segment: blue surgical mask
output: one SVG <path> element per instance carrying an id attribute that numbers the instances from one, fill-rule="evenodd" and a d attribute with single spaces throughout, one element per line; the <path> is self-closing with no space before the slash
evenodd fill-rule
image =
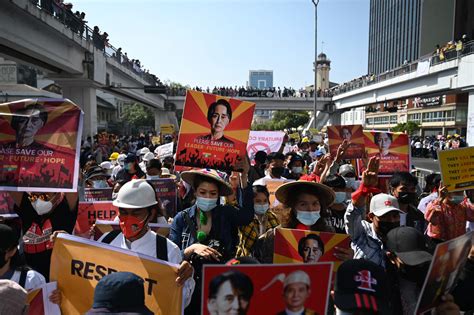
<path id="1" fill-rule="evenodd" d="M 254 209 L 256 214 L 262 215 L 266 213 L 269 208 L 269 204 L 254 204 Z"/>
<path id="2" fill-rule="evenodd" d="M 196 205 L 201 211 L 206 212 L 210 211 L 216 207 L 218 198 L 212 198 L 196 197 Z"/>
<path id="3" fill-rule="evenodd" d="M 311 226 L 313 225 L 319 220 L 320 216 L 320 212 L 318 211 L 296 211 L 297 213 L 297 219 L 303 224 L 307 226 Z"/>
<path id="4" fill-rule="evenodd" d="M 336 204 L 340 204 L 346 201 L 347 197 L 347 196 L 346 192 L 335 192 L 335 199 L 334 203 Z"/>
<path id="5" fill-rule="evenodd" d="M 464 196 L 454 195 L 453 197 L 452 195 L 450 201 L 454 204 L 459 204 L 464 200 Z"/>
<path id="6" fill-rule="evenodd" d="M 98 189 L 103 188 L 107 188 L 109 187 L 106 181 L 104 180 L 95 180 L 93 181 L 92 182 L 92 187 Z"/>

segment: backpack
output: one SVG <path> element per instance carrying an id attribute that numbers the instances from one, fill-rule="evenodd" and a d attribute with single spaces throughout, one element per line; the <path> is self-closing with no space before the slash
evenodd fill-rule
<path id="1" fill-rule="evenodd" d="M 158 234 L 156 234 L 156 257 L 161 260 L 166 261 L 168 261 L 167 240 L 166 238 Z M 110 232 L 103 238 L 102 243 L 109 244 L 122 232 L 119 230 L 114 230 Z"/>

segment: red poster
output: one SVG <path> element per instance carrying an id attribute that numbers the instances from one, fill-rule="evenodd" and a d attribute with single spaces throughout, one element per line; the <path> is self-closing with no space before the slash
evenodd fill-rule
<path id="1" fill-rule="evenodd" d="M 398 171 L 409 172 L 411 163 L 409 138 L 407 134 L 400 133 L 364 131 L 364 135 L 365 147 L 367 151 L 369 159 L 374 156 L 380 156 L 380 161 L 379 176 L 389 176 Z M 366 167 L 363 160 L 358 160 L 359 173 L 362 174 Z"/>
<path id="2" fill-rule="evenodd" d="M 349 146 L 344 154 L 343 158 L 348 159 L 362 158 L 365 153 L 365 145 L 364 138 L 363 129 L 362 125 L 348 125 L 346 126 L 329 126 L 327 131 L 329 140 L 329 147 L 331 155 L 336 156 L 337 150 L 340 144 L 345 140 L 349 141 Z"/>
<path id="3" fill-rule="evenodd" d="M 80 142 L 82 131 L 82 110 L 69 100 L 61 99 L 43 99 L 33 100 L 29 99 L 8 103 L 0 104 L 0 190 L 9 191 L 37 191 L 60 192 L 73 192 L 77 190 L 80 146 Z"/>
<path id="4" fill-rule="evenodd" d="M 165 214 L 169 217 L 174 217 L 176 213 L 177 207 L 177 188 L 174 179 L 162 178 L 164 179 L 160 179 L 151 181 L 155 187 L 157 198 L 161 204 L 162 208 L 167 212 Z"/>
<path id="5" fill-rule="evenodd" d="M 89 238 L 89 231 L 93 224 L 98 220 L 113 220 L 118 214 L 118 208 L 112 205 L 112 202 L 79 202 L 78 213 L 74 233 L 76 235 L 84 237 Z"/>
<path id="6" fill-rule="evenodd" d="M 204 265 L 203 274 L 202 314 L 246 314 L 250 315 L 257 314 L 284 314 L 285 309 L 289 309 L 298 314 L 326 314 L 332 270 L 332 263 L 315 263 L 317 264 L 267 265 L 236 265 L 232 266 L 212 265 Z"/>
<path id="7" fill-rule="evenodd" d="M 255 104 L 250 102 L 188 90 L 186 98 L 176 154 L 176 165 L 203 168 L 209 168 L 221 170 L 239 170 L 235 164 L 245 158 L 246 150 Z"/>

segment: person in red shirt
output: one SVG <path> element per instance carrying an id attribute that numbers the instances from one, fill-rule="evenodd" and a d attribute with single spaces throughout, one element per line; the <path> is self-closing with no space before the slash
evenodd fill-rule
<path id="1" fill-rule="evenodd" d="M 462 235 L 466 233 L 466 225 L 467 221 L 474 222 L 474 208 L 471 204 L 464 202 L 465 196 L 463 191 L 453 192 L 448 192 L 446 186 L 439 187 L 438 195 L 439 197 L 430 203 L 425 214 L 425 219 L 429 222 L 427 232 L 428 236 L 436 242 L 446 241 Z"/>

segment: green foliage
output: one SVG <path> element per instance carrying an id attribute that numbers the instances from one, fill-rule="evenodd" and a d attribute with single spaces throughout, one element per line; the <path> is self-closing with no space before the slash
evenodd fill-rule
<path id="1" fill-rule="evenodd" d="M 404 132 L 408 134 L 408 135 L 412 135 L 417 131 L 420 129 L 420 124 L 412 121 L 409 121 L 405 123 L 400 123 L 395 126 L 396 127 L 391 128 L 391 131 L 396 132 Z"/>
<path id="2" fill-rule="evenodd" d="M 135 130 L 139 127 L 154 127 L 154 114 L 150 108 L 140 104 L 136 103 L 124 106 L 122 116 L 123 121 L 127 122 L 132 129 Z"/>
<path id="3" fill-rule="evenodd" d="M 268 122 L 260 124 L 252 124 L 252 130 L 280 130 L 293 128 L 297 128 L 305 125 L 309 122 L 310 118 L 309 113 L 305 111 L 293 111 L 288 110 L 284 111 L 277 111 L 273 116 L 272 120 Z"/>

